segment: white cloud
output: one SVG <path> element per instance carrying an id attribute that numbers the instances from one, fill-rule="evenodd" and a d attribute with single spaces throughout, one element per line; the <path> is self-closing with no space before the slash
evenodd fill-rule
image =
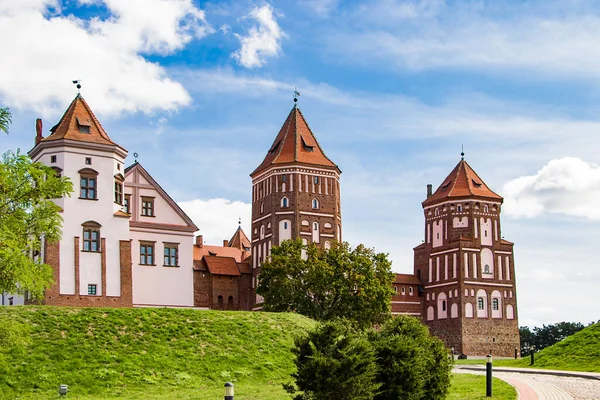
<path id="1" fill-rule="evenodd" d="M 300 4 L 305 6 L 309 8 L 313 11 L 320 16 L 326 16 L 336 8 L 338 4 L 338 0 L 300 0 Z"/>
<path id="2" fill-rule="evenodd" d="M 528 176 L 523 176 L 505 183 L 503 190 L 505 201 L 504 210 L 506 214 L 515 217 L 534 217 L 544 213 L 568 215 L 596 220 L 600 219 L 600 171 L 600 167 L 595 164 L 586 162 L 578 158 L 567 157 L 559 159 L 552 160 L 534 175 Z"/>
<path id="3" fill-rule="evenodd" d="M 190 103 L 191 99 L 183 86 L 168 77 L 165 69 L 157 63 L 146 60 L 143 55 L 166 55 L 182 48 L 193 39 L 205 36 L 212 30 L 205 20 L 204 12 L 193 5 L 192 0 L 79 0 L 78 5 L 96 4 L 105 6 L 111 16 L 103 20 L 95 17 L 85 21 L 72 15 L 61 14 L 60 3 L 55 0 L 29 0 L 25 1 L 0 1 L 0 37 L 11 38 L 3 42 L 3 53 L 8 56 L 0 58 L 0 100 L 14 108 L 31 108 L 47 117 L 63 110 L 66 102 L 73 97 L 74 91 L 70 86 L 73 79 L 83 78 L 83 94 L 99 114 L 115 114 L 138 111 L 149 112 L 156 109 L 173 110 Z"/>
<path id="4" fill-rule="evenodd" d="M 285 34 L 279 26 L 273 14 L 273 8 L 269 3 L 262 6 L 253 8 L 245 18 L 253 18 L 258 24 L 251 27 L 247 35 L 235 35 L 241 41 L 241 48 L 232 54 L 239 64 L 247 68 L 261 67 L 266 64 L 266 57 L 271 56 L 276 56 L 280 53 L 281 47 L 281 41 Z"/>
<path id="5" fill-rule="evenodd" d="M 598 10 L 561 2 L 558 6 L 544 7 L 545 3 L 528 2 L 526 7 L 516 4 L 509 5 L 483 4 L 479 2 L 467 2 L 458 5 L 445 3 L 441 1 L 407 1 L 382 0 L 357 7 L 350 21 L 345 21 L 344 26 L 334 26 L 335 31 L 323 36 L 328 50 L 345 60 L 349 57 L 355 62 L 372 64 L 375 60 L 385 65 L 418 70 L 451 68 L 473 70 L 513 69 L 541 72 L 545 74 L 600 77 L 600 47 L 597 43 L 600 35 L 600 17 Z"/>
<path id="6" fill-rule="evenodd" d="M 199 234 L 203 235 L 203 239 L 207 245 L 222 245 L 224 239 L 229 240 L 233 235 L 238 227 L 238 222 L 241 217 L 242 227 L 249 239 L 251 235 L 250 228 L 251 224 L 249 218 L 251 214 L 251 204 L 238 201 L 233 201 L 221 198 L 215 198 L 207 200 L 196 199 L 190 201 L 178 202 L 178 204 L 199 228 Z"/>

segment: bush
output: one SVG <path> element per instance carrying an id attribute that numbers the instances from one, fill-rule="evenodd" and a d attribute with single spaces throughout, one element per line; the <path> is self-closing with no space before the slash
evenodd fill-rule
<path id="1" fill-rule="evenodd" d="M 430 335 L 428 329 L 415 317 L 399 316 L 386 323 L 379 331 L 371 330 L 367 332 L 355 331 L 346 320 L 324 323 L 318 327 L 307 336 L 296 340 L 296 347 L 292 350 L 296 356 L 295 364 L 298 372 L 292 374 L 297 386 L 287 385 L 286 389 L 291 393 L 303 391 L 294 398 L 298 400 L 317 399 L 334 399 L 421 400 L 442 399 L 447 396 L 450 386 L 450 374 L 452 365 L 446 348 L 442 341 Z"/>
<path id="2" fill-rule="evenodd" d="M 285 385 L 286 390 L 290 393 L 303 392 L 295 395 L 294 400 L 319 400 L 326 399 L 333 400 L 362 399 L 369 400 L 374 398 L 379 384 L 375 382 L 375 376 L 377 369 L 373 348 L 364 334 L 354 330 L 347 320 L 338 320 L 323 323 L 305 337 L 296 339 L 295 343 L 296 347 L 292 350 L 296 357 L 295 362 L 298 371 L 292 375 L 296 385 Z"/>

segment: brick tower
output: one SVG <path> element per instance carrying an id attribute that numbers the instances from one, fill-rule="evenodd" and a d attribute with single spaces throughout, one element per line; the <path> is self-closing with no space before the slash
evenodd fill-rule
<path id="1" fill-rule="evenodd" d="M 316 243 L 327 248 L 333 240 L 341 241 L 341 230 L 340 189 L 339 182 L 341 171 L 324 153 L 299 109 L 295 104 L 262 162 L 250 175 L 252 179 L 252 230 L 251 234 L 252 246 L 253 288 L 256 288 L 256 278 L 260 271 L 260 265 L 270 254 L 271 245 L 279 245 L 283 240 L 300 238 L 306 243 Z"/>
<path id="2" fill-rule="evenodd" d="M 486 355 L 491 351 L 493 355 L 511 357 L 519 347 L 519 337 L 513 251 L 513 243 L 502 239 L 500 214 L 503 199 L 489 188 L 463 158 L 433 194 L 431 184 L 427 188 L 427 199 L 422 203 L 425 217 L 425 241 L 414 249 L 414 272 L 423 284 L 424 291 L 423 312 L 424 320 L 431 332 L 442 339 L 448 347 L 453 347 L 455 352 L 470 355 Z"/>

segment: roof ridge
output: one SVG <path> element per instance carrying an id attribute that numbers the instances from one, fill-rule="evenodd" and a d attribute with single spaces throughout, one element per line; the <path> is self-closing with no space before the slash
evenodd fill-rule
<path id="1" fill-rule="evenodd" d="M 298 148 L 299 144 L 298 131 L 298 115 L 299 109 L 298 109 L 296 104 L 294 104 L 292 111 L 293 113 L 294 111 L 294 161 L 298 163 Z"/>
<path id="2" fill-rule="evenodd" d="M 313 137 L 317 146 L 325 158 L 328 160 L 337 167 L 337 164 L 330 160 L 328 156 L 325 153 L 316 137 L 313 132 L 310 126 L 300 109 L 298 107 L 298 112 L 299 112 L 310 133 Z"/>

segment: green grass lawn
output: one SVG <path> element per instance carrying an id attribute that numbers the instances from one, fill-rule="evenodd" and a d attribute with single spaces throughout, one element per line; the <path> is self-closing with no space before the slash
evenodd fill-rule
<path id="1" fill-rule="evenodd" d="M 565 370 L 589 372 L 600 372 L 600 322 L 590 326 L 535 354 L 535 361 L 533 366 L 530 365 L 530 357 L 528 356 L 521 359 L 493 359 L 493 365 L 498 366 L 549 369 Z M 470 360 L 457 360 L 456 364 L 485 364 L 485 360 Z"/>
<path id="2" fill-rule="evenodd" d="M 479 400 L 490 399 L 513 400 L 517 398 L 516 391 L 511 385 L 497 378 L 493 378 L 492 385 L 492 397 L 486 397 L 486 378 L 482 375 L 460 374 L 453 374 L 451 391 L 448 400 Z"/>
<path id="3" fill-rule="evenodd" d="M 294 368 L 291 350 L 294 337 L 307 331 L 316 324 L 313 320 L 294 314 L 254 312 L 227 312 L 156 308 L 136 309 L 102 309 L 98 308 L 34 307 L 0 307 L 0 322 L 9 320 L 23 323 L 27 331 L 23 336 L 30 337 L 27 344 L 12 347 L 0 346 L 0 399 L 57 399 L 59 384 L 68 384 L 70 390 L 68 398 L 87 399 L 223 399 L 225 381 L 235 382 L 237 400 L 283 400 L 292 398 L 282 389 L 282 384 L 290 381 L 290 375 Z M 457 374 L 453 380 L 451 399 L 478 399 L 485 386 L 479 381 L 482 377 Z M 502 382 L 495 382 L 497 399 L 513 399 L 510 389 L 503 388 Z"/>

